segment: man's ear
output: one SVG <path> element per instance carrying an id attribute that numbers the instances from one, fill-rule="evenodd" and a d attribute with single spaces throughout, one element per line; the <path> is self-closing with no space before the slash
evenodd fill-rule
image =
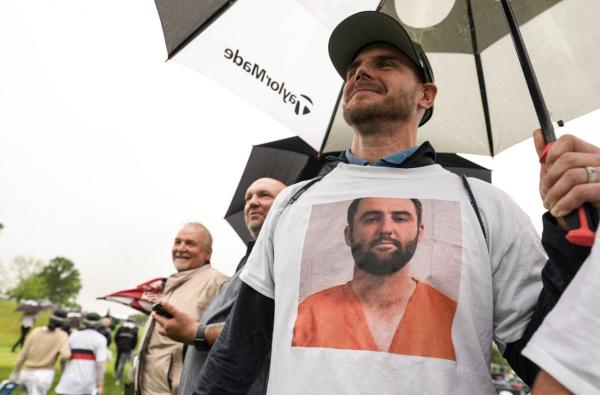
<path id="1" fill-rule="evenodd" d="M 435 98 L 437 94 L 437 86 L 433 83 L 423 83 L 423 94 L 421 98 L 418 103 L 419 107 L 425 109 L 431 108 L 433 106 Z"/>
<path id="2" fill-rule="evenodd" d="M 351 231 L 349 226 L 346 226 L 344 230 L 345 241 L 347 246 L 350 247 L 352 246 L 351 237 Z"/>
<path id="3" fill-rule="evenodd" d="M 421 223 L 418 227 L 418 235 L 417 242 L 421 242 L 424 236 L 424 231 L 425 227 L 423 223 Z"/>

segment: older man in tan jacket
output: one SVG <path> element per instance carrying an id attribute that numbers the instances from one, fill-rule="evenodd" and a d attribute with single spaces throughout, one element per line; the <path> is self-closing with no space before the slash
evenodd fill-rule
<path id="1" fill-rule="evenodd" d="M 208 229 L 199 223 L 187 223 L 179 232 L 175 238 L 172 253 L 173 262 L 177 272 L 169 277 L 165 284 L 162 300 L 166 301 L 193 316 L 197 320 L 228 278 L 210 266 L 210 259 L 212 251 L 212 238 Z M 154 320 L 150 317 L 145 328 L 142 345 L 139 355 L 139 362 L 136 380 L 136 394 L 151 395 L 168 395 L 177 393 L 182 368 L 183 356 L 183 345 L 159 334 Z"/>

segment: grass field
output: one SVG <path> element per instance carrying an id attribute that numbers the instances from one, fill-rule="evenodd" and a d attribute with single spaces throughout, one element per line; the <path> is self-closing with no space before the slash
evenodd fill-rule
<path id="1" fill-rule="evenodd" d="M 8 378 L 12 370 L 19 351 L 12 353 L 11 350 L 12 345 L 16 342 L 20 335 L 19 321 L 20 313 L 14 312 L 17 304 L 13 302 L 0 300 L 0 328 L 2 328 L 0 332 L 0 381 Z M 104 395 L 114 395 L 123 394 L 123 384 L 116 386 L 113 371 L 114 363 L 114 359 L 107 362 L 105 380 Z M 43 326 L 47 324 L 48 320 L 48 313 L 42 313 L 38 315 L 35 326 Z M 57 383 L 60 375 L 58 367 L 57 368 L 54 381 L 49 394 L 56 394 L 53 390 Z M 114 347 L 114 342 L 111 342 L 111 349 L 113 356 L 117 356 Z M 127 372 L 122 376 L 125 378 Z"/>

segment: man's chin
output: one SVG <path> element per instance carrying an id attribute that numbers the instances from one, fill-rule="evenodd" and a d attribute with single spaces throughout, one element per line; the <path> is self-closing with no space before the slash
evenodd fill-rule
<path id="1" fill-rule="evenodd" d="M 173 260 L 173 263 L 175 268 L 178 272 L 183 271 L 189 270 L 191 267 L 192 263 L 190 260 L 184 259 L 179 258 L 178 260 L 177 258 Z"/>
<path id="2" fill-rule="evenodd" d="M 252 220 L 246 221 L 247 227 L 247 228 L 251 234 L 258 234 L 264 222 L 264 217 L 261 218 L 257 220 Z"/>

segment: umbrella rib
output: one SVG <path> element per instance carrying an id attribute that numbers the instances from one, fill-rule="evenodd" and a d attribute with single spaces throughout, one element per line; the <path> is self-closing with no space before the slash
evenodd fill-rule
<path id="1" fill-rule="evenodd" d="M 172 58 L 208 27 L 217 19 L 229 8 L 234 4 L 236 0 L 230 0 L 216 11 L 208 18 L 186 38 L 171 51 L 168 55 L 168 60 Z"/>
<path id="2" fill-rule="evenodd" d="M 324 137 L 319 151 L 317 154 L 317 159 L 323 153 L 328 139 L 332 128 L 336 113 L 337 113 L 339 106 L 339 104 L 342 98 L 344 85 L 343 84 L 341 88 L 336 101 L 334 107 L 329 123 L 327 127 L 326 132 Z"/>
<path id="3" fill-rule="evenodd" d="M 494 157 L 494 147 L 489 110 L 486 88 L 481 59 L 478 48 L 474 21 L 471 4 L 471 0 L 466 0 L 468 17 L 470 26 L 471 40 L 475 62 L 478 81 L 480 89 L 480 94 L 486 127 L 490 156 Z"/>

